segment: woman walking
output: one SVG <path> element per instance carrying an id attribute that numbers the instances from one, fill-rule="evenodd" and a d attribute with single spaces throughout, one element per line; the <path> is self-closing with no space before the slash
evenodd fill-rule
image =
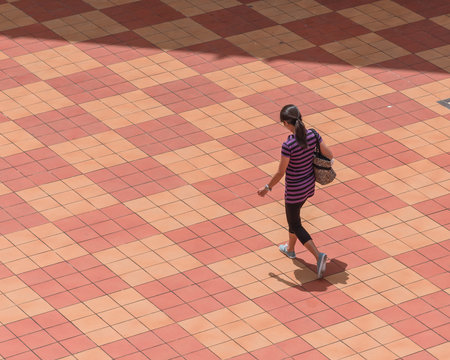
<path id="1" fill-rule="evenodd" d="M 296 258 L 295 251 L 296 238 L 313 254 L 317 261 L 317 276 L 321 279 L 326 268 L 327 254 L 319 252 L 310 235 L 302 225 L 300 215 L 300 211 L 306 200 L 315 194 L 315 177 L 313 167 L 313 158 L 316 142 L 316 138 L 313 130 L 307 130 L 303 122 L 299 109 L 294 105 L 285 105 L 280 112 L 280 121 L 292 134 L 288 136 L 287 140 L 283 143 L 281 151 L 281 158 L 278 170 L 267 185 L 258 191 L 258 195 L 265 196 L 286 174 L 285 185 L 285 208 L 289 231 L 289 243 L 279 246 L 279 250 L 288 257 L 292 259 Z M 321 153 L 330 159 L 333 159 L 333 154 L 318 135 Z"/>

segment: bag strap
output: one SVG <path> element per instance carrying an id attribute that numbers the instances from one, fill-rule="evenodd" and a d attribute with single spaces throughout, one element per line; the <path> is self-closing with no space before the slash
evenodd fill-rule
<path id="1" fill-rule="evenodd" d="M 320 153 L 320 148 L 319 137 L 317 131 L 315 129 L 311 128 L 310 130 L 312 131 L 315 137 L 316 141 L 316 147 L 315 152 Z"/>

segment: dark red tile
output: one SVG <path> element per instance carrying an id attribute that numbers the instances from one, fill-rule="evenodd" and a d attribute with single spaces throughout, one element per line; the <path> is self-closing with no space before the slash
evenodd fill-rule
<path id="1" fill-rule="evenodd" d="M 448 33 L 446 29 L 427 19 L 396 27 L 378 31 L 377 34 L 409 51 L 414 53 L 427 50 L 441 46 L 444 46 L 446 42 L 445 37 Z"/>
<path id="2" fill-rule="evenodd" d="M 254 10 L 246 6 L 242 5 L 230 8 L 214 11 L 192 17 L 193 20 L 212 31 L 223 37 L 227 37 L 267 27 L 277 25 L 273 21 L 263 16 Z"/>
<path id="3" fill-rule="evenodd" d="M 31 0 L 20 0 L 14 5 L 32 17 L 39 22 L 42 22 L 63 17 L 79 14 L 84 12 L 96 10 L 92 6 L 80 0 L 75 0 L 70 2 L 70 4 L 66 3 L 62 3 L 56 0 L 46 0 L 37 4 Z M 49 12 L 48 9 L 53 9 Z"/>
<path id="4" fill-rule="evenodd" d="M 419 0 L 396 0 L 397 3 L 409 9 L 414 12 L 423 16 L 429 18 L 450 12 L 450 6 L 447 2 L 442 2 L 439 0 L 430 0 L 429 2 L 425 3 Z"/>
<path id="5" fill-rule="evenodd" d="M 173 8 L 160 1 L 156 0 L 152 1 L 151 7 L 149 7 L 147 1 L 141 1 L 116 6 L 103 9 L 102 10 L 105 14 L 126 27 L 130 29 L 134 29 L 175 20 L 185 17 Z"/>

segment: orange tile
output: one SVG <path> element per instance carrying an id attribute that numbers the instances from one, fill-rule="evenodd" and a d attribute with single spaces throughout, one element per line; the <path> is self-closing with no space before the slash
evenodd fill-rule
<path id="1" fill-rule="evenodd" d="M 301 336 L 302 338 L 315 348 L 325 346 L 337 342 L 338 340 L 337 338 L 324 329 L 320 329 Z"/>
<path id="2" fill-rule="evenodd" d="M 244 336 L 240 337 L 234 340 L 239 344 L 239 345 L 247 351 L 250 352 L 265 347 L 270 346 L 272 343 L 259 333 L 254 333 Z"/>
<path id="3" fill-rule="evenodd" d="M 403 357 L 414 353 L 422 350 L 423 349 L 409 339 L 405 338 L 398 340 L 385 345 L 388 349 L 398 356 Z"/>
<path id="4" fill-rule="evenodd" d="M 333 343 L 319 348 L 319 351 L 323 354 L 329 359 L 353 359 L 353 355 L 356 355 L 354 350 L 353 350 L 348 346 L 339 340 L 338 342 Z"/>

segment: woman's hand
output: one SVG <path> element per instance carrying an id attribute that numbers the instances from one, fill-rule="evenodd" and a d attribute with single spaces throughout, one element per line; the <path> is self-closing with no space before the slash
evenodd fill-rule
<path id="1" fill-rule="evenodd" d="M 260 189 L 259 189 L 257 193 L 258 193 L 259 196 L 263 197 L 267 194 L 269 190 L 265 187 L 264 187 Z"/>

